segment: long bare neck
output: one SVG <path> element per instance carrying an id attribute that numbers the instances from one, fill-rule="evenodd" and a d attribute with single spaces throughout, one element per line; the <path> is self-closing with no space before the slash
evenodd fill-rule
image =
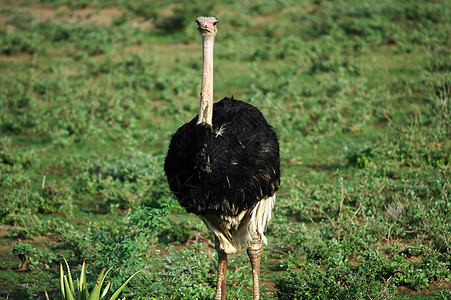
<path id="1" fill-rule="evenodd" d="M 204 123 L 212 126 L 213 92 L 213 59 L 214 37 L 202 37 L 203 47 L 203 60 L 202 79 L 201 94 L 199 115 L 198 124 Z"/>

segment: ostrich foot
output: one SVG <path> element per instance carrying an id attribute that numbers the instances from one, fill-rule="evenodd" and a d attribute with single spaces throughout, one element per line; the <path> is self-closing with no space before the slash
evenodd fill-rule
<path id="1" fill-rule="evenodd" d="M 217 286 L 215 300 L 225 300 L 226 298 L 226 270 L 227 258 L 227 254 L 218 248 L 217 253 L 218 251 L 218 265 Z"/>
<path id="2" fill-rule="evenodd" d="M 253 284 L 253 292 L 254 300 L 259 300 L 260 298 L 260 262 L 263 251 L 263 242 L 258 238 L 254 238 L 254 240 L 248 245 L 247 250 L 248 256 L 249 256 L 252 268 Z"/>

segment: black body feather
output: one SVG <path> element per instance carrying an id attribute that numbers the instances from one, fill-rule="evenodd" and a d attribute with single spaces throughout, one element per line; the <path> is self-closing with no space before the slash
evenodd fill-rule
<path id="1" fill-rule="evenodd" d="M 197 124 L 198 117 L 185 124 L 173 135 L 168 151 L 164 166 L 170 189 L 175 195 L 182 206 L 188 211 L 198 215 L 215 214 L 226 216 L 236 216 L 242 211 L 251 207 L 264 198 L 271 196 L 278 190 L 280 183 L 280 161 L 279 146 L 277 136 L 272 127 L 267 122 L 260 111 L 256 107 L 232 98 L 223 99 L 213 105 L 213 125 Z"/>

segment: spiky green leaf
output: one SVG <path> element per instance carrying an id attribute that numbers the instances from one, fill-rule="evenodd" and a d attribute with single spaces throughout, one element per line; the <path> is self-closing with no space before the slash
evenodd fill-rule
<path id="1" fill-rule="evenodd" d="M 66 292 L 65 295 L 65 300 L 75 300 L 75 299 L 70 287 L 67 276 L 65 274 L 64 279 L 64 287 Z"/>
<path id="2" fill-rule="evenodd" d="M 73 281 L 71 274 L 70 268 L 66 259 L 64 258 L 63 258 L 65 262 L 68 274 L 68 277 L 69 285 L 72 295 L 75 295 L 75 291 Z"/>
<path id="3" fill-rule="evenodd" d="M 62 300 L 66 299 L 65 295 L 64 282 L 64 271 L 63 266 L 61 261 L 60 264 L 60 280 L 61 294 L 61 298 Z"/>
<path id="4" fill-rule="evenodd" d="M 100 299 L 100 294 L 102 285 L 107 273 L 111 270 L 110 268 L 107 272 L 106 269 L 107 268 L 104 268 L 99 275 L 96 283 L 94 287 L 89 296 L 88 300 L 96 300 Z"/>
<path id="5" fill-rule="evenodd" d="M 121 286 L 112 296 L 109 300 L 115 300 L 126 286 L 131 280 L 134 276 L 141 272 L 143 270 L 140 270 L 136 272 L 132 275 L 130 277 L 125 283 L 121 285 Z"/>
<path id="6" fill-rule="evenodd" d="M 78 298 L 80 300 L 87 300 L 89 293 L 87 289 L 86 272 L 86 261 L 83 261 L 82 268 L 80 275 L 80 278 L 78 284 L 78 291 L 79 289 Z"/>
<path id="7" fill-rule="evenodd" d="M 87 289 L 87 284 L 85 283 L 83 283 L 81 293 L 80 291 L 79 298 L 81 300 L 88 300 L 89 296 L 88 287 Z"/>
<path id="8" fill-rule="evenodd" d="M 112 291 L 112 285 L 113 283 L 114 282 L 110 281 L 105 288 L 101 296 L 101 299 L 110 299 Z"/>

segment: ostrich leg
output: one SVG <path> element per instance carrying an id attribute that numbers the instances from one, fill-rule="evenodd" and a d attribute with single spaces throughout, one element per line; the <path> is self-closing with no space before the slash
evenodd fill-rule
<path id="1" fill-rule="evenodd" d="M 260 262 L 263 251 L 263 243 L 260 238 L 254 238 L 254 239 L 251 244 L 247 247 L 247 252 L 250 259 L 251 264 L 252 268 L 253 284 L 253 290 L 254 300 L 259 300 L 260 298 Z"/>
<path id="2" fill-rule="evenodd" d="M 217 247 L 218 257 L 218 273 L 217 286 L 215 300 L 225 300 L 226 298 L 226 273 L 227 255 L 224 251 L 219 249 L 219 247 Z"/>

